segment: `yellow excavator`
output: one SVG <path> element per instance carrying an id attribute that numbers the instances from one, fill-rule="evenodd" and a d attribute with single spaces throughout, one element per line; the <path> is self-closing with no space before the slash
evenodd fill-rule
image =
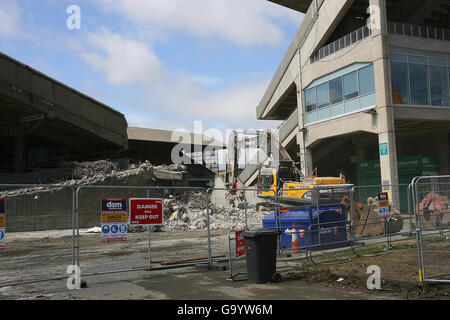
<path id="1" fill-rule="evenodd" d="M 278 198 L 279 202 L 282 207 L 298 206 L 303 205 L 311 205 L 317 203 L 324 204 L 339 203 L 344 196 L 348 194 L 350 186 L 342 175 L 339 177 L 317 177 L 317 168 L 310 177 L 303 177 L 292 160 L 283 160 L 274 165 L 273 164 L 260 168 L 258 179 L 258 197 L 266 200 L 272 204 Z M 263 202 L 258 205 L 264 205 Z"/>
<path id="2" fill-rule="evenodd" d="M 247 140 L 258 146 L 261 144 L 266 147 L 263 151 L 270 156 L 263 164 L 258 165 L 258 170 L 257 194 L 259 198 L 264 200 L 258 202 L 257 207 L 273 207 L 274 203 L 279 202 L 282 207 L 288 207 L 317 204 L 339 203 L 345 195 L 348 195 L 349 187 L 346 180 L 342 175 L 339 177 L 317 177 L 317 168 L 310 177 L 304 177 L 299 170 L 287 151 L 272 134 L 270 130 L 264 130 L 253 132 L 242 132 L 248 134 L 252 134 L 251 140 Z M 229 190 L 227 197 L 231 199 L 242 198 L 242 193 L 238 191 L 242 187 L 238 180 L 238 176 L 241 171 L 238 166 L 238 160 L 244 147 L 236 132 L 232 132 L 228 148 L 228 159 L 225 177 L 225 183 Z M 271 156 L 276 154 L 277 160 Z"/>

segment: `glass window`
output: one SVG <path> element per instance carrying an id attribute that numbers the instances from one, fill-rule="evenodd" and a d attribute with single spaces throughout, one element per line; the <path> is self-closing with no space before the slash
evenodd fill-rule
<path id="1" fill-rule="evenodd" d="M 330 98 L 330 102 L 332 105 L 343 101 L 342 81 L 342 77 L 337 77 L 339 78 L 334 79 L 329 82 Z"/>
<path id="2" fill-rule="evenodd" d="M 317 103 L 316 102 L 316 87 L 304 91 L 306 92 L 305 93 L 305 104 L 306 112 L 310 112 L 316 110 Z"/>
<path id="3" fill-rule="evenodd" d="M 344 94 L 345 100 L 347 100 L 358 96 L 358 92 L 357 75 L 356 71 L 350 73 L 343 76 L 344 88 Z"/>
<path id="4" fill-rule="evenodd" d="M 359 82 L 359 95 L 363 95 L 374 92 L 375 90 L 374 76 L 374 72 L 373 65 L 368 66 L 358 70 L 359 76 L 358 74 Z"/>
<path id="5" fill-rule="evenodd" d="M 406 63 L 392 62 L 391 65 L 392 88 L 393 102 L 395 104 L 408 104 L 409 102 L 408 74 L 408 68 Z"/>
<path id="6" fill-rule="evenodd" d="M 327 82 L 317 86 L 317 104 L 318 108 L 323 108 L 328 106 L 329 104 L 329 86 L 328 82 Z"/>
<path id="7" fill-rule="evenodd" d="M 411 93 L 411 104 L 420 105 L 429 105 L 429 99 L 428 94 L 429 90 L 428 81 L 428 66 L 424 65 L 413 64 L 409 64 L 409 73 Z"/>
<path id="8" fill-rule="evenodd" d="M 449 94 L 448 87 L 449 89 L 448 80 L 447 69 L 442 67 L 432 66 L 429 67 L 430 80 L 431 104 L 435 106 L 445 106 L 449 105 Z"/>

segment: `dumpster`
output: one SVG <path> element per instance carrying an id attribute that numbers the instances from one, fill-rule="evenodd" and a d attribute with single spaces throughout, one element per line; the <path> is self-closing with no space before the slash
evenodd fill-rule
<path id="1" fill-rule="evenodd" d="M 292 244 L 292 231 L 294 224 L 297 231 L 300 249 L 304 249 L 308 248 L 313 251 L 330 249 L 349 246 L 350 242 L 347 238 L 345 206 L 341 205 L 318 206 L 306 206 L 305 207 L 286 210 L 281 210 L 279 217 L 280 223 L 280 229 L 282 233 L 281 242 L 282 249 L 290 249 Z M 276 213 L 272 212 L 263 219 L 263 229 L 272 229 L 276 228 Z M 318 224 L 320 220 L 320 227 Z"/>
<path id="2" fill-rule="evenodd" d="M 248 231 L 244 232 L 244 236 L 246 243 L 247 272 L 249 281 L 259 284 L 270 282 L 279 282 L 279 274 L 276 273 L 276 256 L 277 240 L 279 233 L 278 231 L 268 230 L 260 230 L 258 231 Z"/>

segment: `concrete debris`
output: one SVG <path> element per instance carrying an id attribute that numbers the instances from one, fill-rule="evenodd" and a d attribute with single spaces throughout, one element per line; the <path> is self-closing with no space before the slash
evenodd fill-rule
<path id="1" fill-rule="evenodd" d="M 95 227 L 91 228 L 85 231 L 85 233 L 101 233 L 102 231 L 103 230 L 99 227 Z"/>
<path id="2" fill-rule="evenodd" d="M 53 192 L 61 190 L 65 187 L 70 188 L 77 188 L 81 186 L 90 185 L 152 185 L 157 184 L 158 180 L 169 180 L 177 182 L 181 181 L 184 172 L 186 172 L 186 167 L 182 165 L 170 165 L 154 166 L 148 161 L 138 164 L 131 164 L 125 169 L 121 169 L 121 167 L 117 162 L 113 162 L 106 160 L 91 162 L 64 162 L 60 164 L 60 167 L 71 172 L 69 176 L 59 181 L 55 181 L 53 184 L 63 186 L 63 188 L 59 187 L 36 187 L 15 189 L 0 191 L 0 198 L 15 197 L 25 195 L 30 195 L 37 196 L 42 192 Z"/>

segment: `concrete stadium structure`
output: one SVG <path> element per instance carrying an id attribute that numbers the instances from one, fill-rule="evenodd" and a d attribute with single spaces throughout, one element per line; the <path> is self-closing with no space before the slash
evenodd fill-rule
<path id="1" fill-rule="evenodd" d="M 128 157 L 132 160 L 149 161 L 154 165 L 171 164 L 171 151 L 179 142 L 172 139 L 181 136 L 171 131 L 129 127 L 124 115 L 116 110 L 59 82 L 36 70 L 0 52 L 0 142 L 2 149 L 0 156 L 0 182 L 5 183 L 12 180 L 23 181 L 20 177 L 15 177 L 14 174 L 20 174 L 26 179 L 25 173 L 56 167 L 60 161 L 87 161 Z M 185 150 L 225 149 L 225 145 L 202 135 L 189 134 L 189 139 L 180 140 Z"/>
<path id="2" fill-rule="evenodd" d="M 450 3 L 444 0 L 286 0 L 269 0 L 287 7 L 305 13 L 302 23 L 256 110 L 258 120 L 285 120 L 280 129 L 280 141 L 297 160 L 301 160 L 303 174 L 310 175 L 316 166 L 320 176 L 337 175 L 342 170 L 356 185 L 361 179 L 361 167 L 371 162 L 379 162 L 378 182 L 384 185 L 395 185 L 399 183 L 399 166 L 409 159 L 434 159 L 440 165 L 429 173 L 449 174 L 450 99 L 449 86 L 450 56 Z M 392 190 L 394 198 L 398 196 L 396 190 Z M 427 173 L 424 169 L 419 174 Z"/>

